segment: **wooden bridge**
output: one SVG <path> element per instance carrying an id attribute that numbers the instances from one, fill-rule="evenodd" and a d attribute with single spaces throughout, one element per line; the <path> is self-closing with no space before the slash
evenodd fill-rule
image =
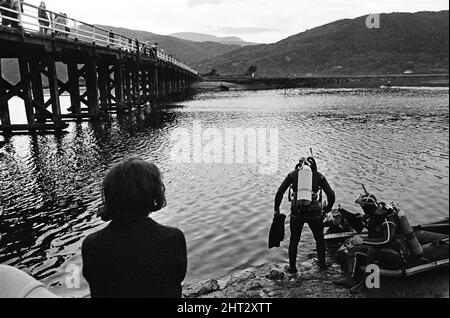
<path id="1" fill-rule="evenodd" d="M 166 53 L 155 45 L 140 42 L 135 39 L 89 24 L 70 18 L 63 14 L 57 13 L 22 2 L 22 7 L 13 6 L 7 7 L 0 2 L 0 17 L 2 21 L 0 28 L 0 130 L 7 134 L 19 131 L 60 131 L 67 127 L 67 121 L 96 118 L 111 112 L 125 112 L 149 102 L 156 102 L 176 97 L 181 98 L 187 93 L 193 81 L 198 80 L 198 72 Z M 10 108 L 9 101 L 17 96 L 24 102 L 27 124 L 11 124 Z M 17 60 L 20 77 L 19 83 L 13 84 L 5 77 L 5 71 L 1 62 Z M 60 96 L 65 93 L 71 96 L 67 110 L 61 108 Z"/>

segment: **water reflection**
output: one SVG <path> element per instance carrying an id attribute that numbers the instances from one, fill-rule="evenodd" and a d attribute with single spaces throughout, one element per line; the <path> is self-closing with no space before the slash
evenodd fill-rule
<path id="1" fill-rule="evenodd" d="M 121 116 L 115 120 L 92 123 L 72 124 L 68 134 L 50 135 L 13 136 L 0 156 L 1 180 L 0 204 L 5 208 L 0 225 L 1 240 L 0 259 L 2 263 L 18 267 L 38 278 L 43 279 L 57 273 L 59 268 L 70 258 L 79 253 L 80 238 L 84 237 L 86 230 L 101 225 L 95 216 L 96 207 L 101 202 L 100 193 L 100 183 L 106 170 L 125 155 L 135 153 L 135 143 L 139 138 L 143 144 L 148 142 L 142 135 L 153 135 L 176 117 L 158 110 L 153 110 L 145 114 Z"/>
<path id="2" fill-rule="evenodd" d="M 286 90 L 259 92 L 224 92 L 200 94 L 191 101 L 181 102 L 170 108 L 145 110 L 137 116 L 124 115 L 96 123 L 71 124 L 66 135 L 12 136 L 0 154 L 0 203 L 5 209 L 0 225 L 0 262 L 19 267 L 57 289 L 59 293 L 73 295 L 63 287 L 66 265 L 73 263 L 81 265 L 80 249 L 82 238 L 105 225 L 94 215 L 101 201 L 100 186 L 106 171 L 125 156 L 137 155 L 155 162 L 162 170 L 167 189 L 168 208 L 153 216 L 157 221 L 179 227 L 186 233 L 189 251 L 188 281 L 222 276 L 233 270 L 273 262 L 286 261 L 286 241 L 280 250 L 267 251 L 267 239 L 275 191 L 286 174 L 293 169 L 303 150 L 313 147 L 321 170 L 336 190 L 338 203 L 351 210 L 357 209 L 352 205 L 363 183 L 383 200 L 400 201 L 414 224 L 430 221 L 448 215 L 449 163 L 449 127 L 448 90 L 437 89 L 351 90 L 335 90 Z M 171 134 L 175 128 L 192 129 L 193 120 L 201 120 L 203 128 L 279 128 L 279 172 L 274 175 L 261 175 L 250 165 L 200 164 L 175 164 L 170 160 Z M 301 258 L 314 248 L 311 232 L 306 231 L 299 253 Z M 76 292 L 82 295 L 88 291 L 84 281 L 82 290 Z M 285 201 L 282 208 L 287 212 L 289 204 Z"/>

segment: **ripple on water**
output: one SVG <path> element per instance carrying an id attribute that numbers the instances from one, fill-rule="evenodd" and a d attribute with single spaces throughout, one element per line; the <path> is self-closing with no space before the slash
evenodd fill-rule
<path id="1" fill-rule="evenodd" d="M 448 215 L 449 179 L 449 132 L 448 90 L 399 89 L 388 92 L 370 89 L 304 90 L 293 89 L 258 92 L 230 92 L 201 94 L 177 107 L 154 113 L 152 117 L 136 119 L 122 117 L 100 124 L 71 124 L 68 134 L 60 136 L 14 136 L 0 153 L 0 203 L 5 209 L 0 226 L 0 233 L 3 237 L 0 247 L 0 262 L 18 267 L 43 280 L 60 295 L 73 295 L 64 286 L 67 265 L 82 265 L 80 250 L 82 239 L 105 226 L 94 214 L 102 200 L 100 193 L 102 179 L 109 168 L 126 156 L 136 155 L 155 162 L 163 172 L 167 190 L 168 208 L 153 216 L 157 221 L 181 228 L 186 234 L 189 252 L 188 281 L 222 276 L 234 270 L 265 263 L 286 261 L 288 239 L 280 249 L 267 250 L 267 238 L 272 217 L 274 195 L 279 185 L 301 156 L 312 146 L 320 168 L 336 191 L 338 203 L 351 210 L 357 210 L 353 203 L 363 183 L 382 200 L 399 201 L 414 223 L 426 222 Z M 215 128 L 222 132 L 227 128 L 277 128 L 279 132 L 279 160 L 278 173 L 274 175 L 260 175 L 255 166 L 246 165 L 202 164 L 182 165 L 171 162 L 170 153 L 172 145 L 171 134 L 175 128 L 186 128 L 191 131 L 194 120 L 200 121 L 203 128 Z M 306 226 L 300 249 L 299 260 L 306 260 L 308 252 L 315 248 L 311 232 Z M 79 297 L 88 294 L 87 282 L 82 281 L 82 289 L 77 291 Z M 282 205 L 283 212 L 288 213 L 289 204 L 286 199 Z"/>

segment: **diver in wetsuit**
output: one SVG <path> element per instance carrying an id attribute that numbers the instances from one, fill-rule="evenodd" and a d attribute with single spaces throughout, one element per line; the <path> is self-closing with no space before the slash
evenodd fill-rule
<path id="1" fill-rule="evenodd" d="M 371 264 L 384 263 L 388 263 L 397 268 L 401 268 L 403 261 L 409 254 L 408 248 L 401 237 L 401 232 L 395 212 L 383 203 L 379 203 L 374 195 L 370 194 L 360 196 L 356 202 L 361 206 L 365 214 L 363 221 L 365 226 L 368 230 L 368 238 L 362 238 L 358 236 L 349 241 L 350 248 L 347 244 L 338 251 L 337 258 L 338 261 L 347 273 L 346 279 L 335 281 L 334 283 L 350 289 L 351 293 L 358 293 L 363 290 L 365 282 L 365 271 L 361 269 Z"/>
<path id="2" fill-rule="evenodd" d="M 310 207 L 305 211 L 299 211 L 295 196 L 297 192 L 299 170 L 297 169 L 289 174 L 282 183 L 276 195 L 275 202 L 275 215 L 279 215 L 281 202 L 286 191 L 291 187 L 294 197 L 291 201 L 291 214 L 290 227 L 291 233 L 289 251 L 289 261 L 290 265 L 287 271 L 292 274 L 298 273 L 297 266 L 297 253 L 304 225 L 307 223 L 314 235 L 319 261 L 320 270 L 323 271 L 327 269 L 326 258 L 326 250 L 324 236 L 324 228 L 322 218 L 323 214 L 329 213 L 332 209 L 335 202 L 335 194 L 327 180 L 317 169 L 317 165 L 313 157 L 305 159 L 312 171 L 312 195 L 313 199 Z M 328 205 L 322 209 L 321 194 L 322 189 L 325 193 L 328 201 Z"/>

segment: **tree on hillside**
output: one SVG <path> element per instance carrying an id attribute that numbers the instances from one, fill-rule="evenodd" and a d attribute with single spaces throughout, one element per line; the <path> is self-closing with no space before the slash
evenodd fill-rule
<path id="1" fill-rule="evenodd" d="M 247 76 L 249 76 L 254 77 L 257 71 L 257 66 L 255 65 L 251 65 L 248 69 L 246 73 L 244 74 Z"/>
<path id="2" fill-rule="evenodd" d="M 214 67 L 209 73 L 203 74 L 203 76 L 208 77 L 216 77 L 220 75 L 216 69 Z"/>

